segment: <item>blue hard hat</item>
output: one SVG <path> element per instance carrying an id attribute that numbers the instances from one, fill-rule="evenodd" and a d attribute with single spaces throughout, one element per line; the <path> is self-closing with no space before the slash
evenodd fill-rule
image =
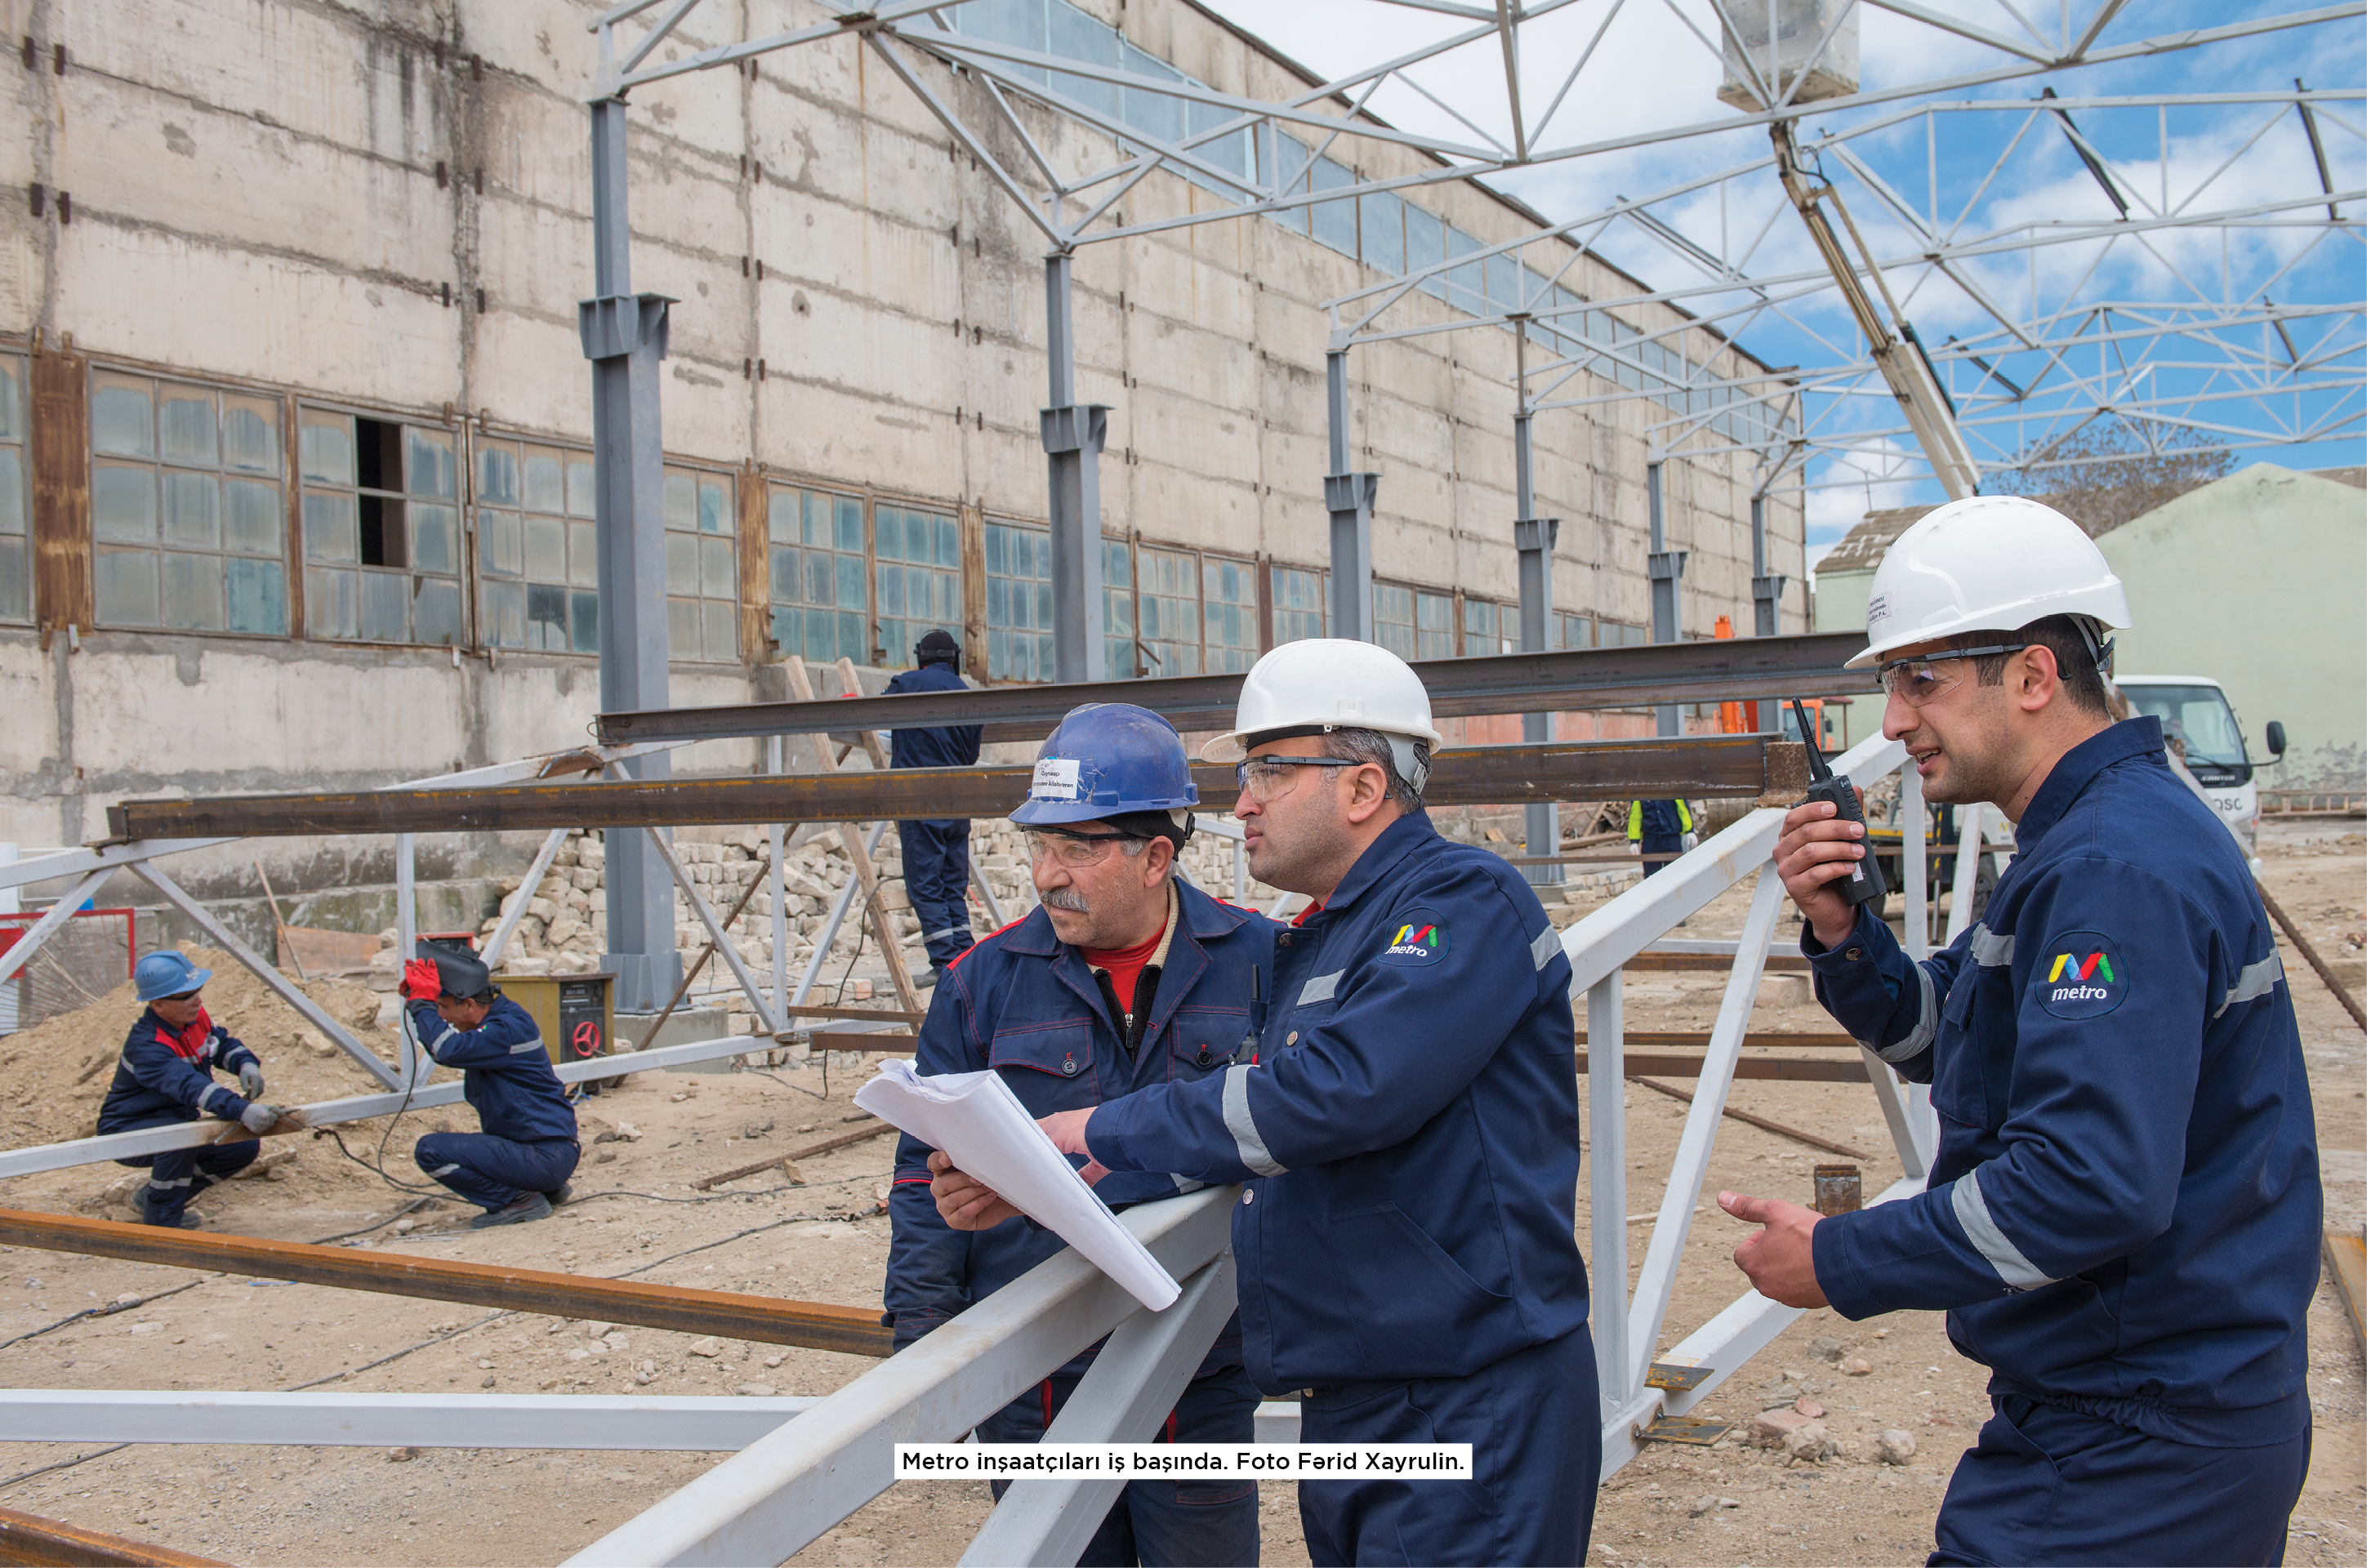
<path id="1" fill-rule="evenodd" d="M 1150 709 L 1128 704 L 1087 704 L 1070 710 L 1037 753 L 1028 799 L 1010 815 L 1018 825 L 1070 823 L 1102 819 L 1136 812 L 1188 810 L 1199 801 L 1180 735 L 1168 720 Z"/>
<path id="2" fill-rule="evenodd" d="M 182 953 L 168 949 L 155 952 L 139 961 L 134 970 L 137 1000 L 144 1003 L 193 991 L 202 987 L 211 976 L 211 971 L 196 967 Z"/>

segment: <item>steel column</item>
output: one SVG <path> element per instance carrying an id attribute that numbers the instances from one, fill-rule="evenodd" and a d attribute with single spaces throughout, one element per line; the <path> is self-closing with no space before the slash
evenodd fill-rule
<path id="1" fill-rule="evenodd" d="M 1769 572 L 1764 496 L 1755 494 L 1750 501 L 1750 530 L 1753 563 L 1751 582 L 1754 603 L 1754 637 L 1763 638 L 1779 635 L 1782 597 L 1788 579 Z M 1753 728 L 1772 732 L 1780 728 L 1778 699 L 1763 698 L 1758 701 Z"/>
<path id="2" fill-rule="evenodd" d="M 787 1005 L 788 949 L 786 901 L 785 835 L 781 824 L 776 821 L 766 825 L 768 856 L 767 894 L 771 903 L 772 969 L 771 1001 L 777 1016 Z M 780 737 L 767 738 L 765 749 L 767 771 L 776 775 L 786 772 L 786 739 Z"/>
<path id="3" fill-rule="evenodd" d="M 608 96 L 590 104 L 595 296 L 579 306 L 579 330 L 585 356 L 593 362 L 593 410 L 601 705 L 603 708 L 662 709 L 669 705 L 660 364 L 667 351 L 669 299 L 630 293 L 627 107 L 621 96 Z M 616 1005 L 620 1011 L 654 1011 L 673 991 L 680 977 L 666 874 L 637 835 L 615 843 L 608 860 L 607 951 L 602 964 L 617 974 Z M 670 759 L 653 754 L 625 765 L 629 776 L 651 781 L 670 775 Z"/>
<path id="4" fill-rule="evenodd" d="M 1513 527 L 1518 559 L 1520 647 L 1523 652 L 1543 652 L 1552 645 L 1552 553 L 1557 540 L 1558 519 L 1535 517 L 1532 414 L 1525 408 L 1514 419 L 1517 515 Z M 1551 802 L 1526 805 L 1523 812 L 1525 853 L 1533 857 L 1558 853 L 1557 806 Z M 1551 716 L 1544 712 L 1523 715 L 1523 739 L 1538 743 L 1550 739 Z M 1535 886 L 1558 886 L 1564 879 L 1563 867 L 1556 864 L 1523 866 L 1523 875 Z"/>
<path id="5" fill-rule="evenodd" d="M 1331 637 L 1353 640 L 1374 640 L 1371 524 L 1379 474 L 1352 471 L 1345 347 L 1327 352 L 1327 406 L 1329 471 L 1323 483 L 1331 525 Z"/>
<path id="6" fill-rule="evenodd" d="M 1647 467 L 1649 542 L 1648 564 L 1651 593 L 1652 639 L 1655 644 L 1677 643 L 1681 638 L 1678 585 L 1689 552 L 1667 550 L 1665 532 L 1663 460 L 1653 460 Z M 1682 734 L 1678 706 L 1664 703 L 1656 706 L 1657 734 L 1667 738 Z"/>
<path id="7" fill-rule="evenodd" d="M 1626 1337 L 1628 1297 L 1624 1035 L 1624 970 L 1614 969 L 1585 992 L 1588 1037 L 1588 1120 L 1590 1150 L 1591 1282 L 1596 1308 L 1590 1312 L 1603 1412 L 1606 1416 L 1633 1397 Z"/>
<path id="8" fill-rule="evenodd" d="M 1107 678 L 1103 596 L 1103 545 L 1097 466 L 1106 436 L 1108 406 L 1076 403 L 1070 254 L 1063 250 L 1046 257 L 1049 405 L 1040 412 L 1040 434 L 1048 466 L 1048 514 L 1053 575 L 1053 624 L 1055 679 L 1060 682 L 1098 682 Z"/>

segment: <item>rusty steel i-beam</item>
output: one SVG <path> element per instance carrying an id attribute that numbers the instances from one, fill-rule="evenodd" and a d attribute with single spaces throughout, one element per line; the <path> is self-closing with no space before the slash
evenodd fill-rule
<path id="1" fill-rule="evenodd" d="M 1424 682 L 1435 717 L 1462 716 L 1772 697 L 1858 694 L 1874 690 L 1867 671 L 1844 670 L 1845 660 L 1864 648 L 1863 635 L 1852 632 L 1725 639 L 1428 660 L 1410 666 Z M 597 737 L 607 745 L 958 725 L 980 725 L 988 741 L 1040 739 L 1071 707 L 1089 703 L 1130 703 L 1160 712 L 1184 732 L 1229 728 L 1244 676 L 1235 673 L 1091 682 L 1014 685 L 978 690 L 609 713 L 597 719 Z"/>
<path id="2" fill-rule="evenodd" d="M 884 1358 L 892 1353 L 892 1337 L 876 1310 L 422 1258 L 391 1258 L 368 1251 L 225 1235 L 205 1235 L 149 1226 L 0 1209 L 0 1244 L 580 1319 L 592 1318 L 640 1327 Z"/>
<path id="3" fill-rule="evenodd" d="M 124 802 L 108 810 L 111 840 L 370 834 L 991 817 L 1005 815 L 1025 798 L 1031 772 L 1026 765 L 575 784 L 538 784 Z M 1454 749 L 1438 753 L 1426 792 L 1430 805 L 1444 807 L 1667 797 L 1754 797 L 1775 803 L 1799 799 L 1807 781 L 1804 747 L 1761 735 L 1557 742 Z M 1224 809 L 1237 794 L 1231 768 L 1197 764 L 1192 773 L 1206 809 Z"/>

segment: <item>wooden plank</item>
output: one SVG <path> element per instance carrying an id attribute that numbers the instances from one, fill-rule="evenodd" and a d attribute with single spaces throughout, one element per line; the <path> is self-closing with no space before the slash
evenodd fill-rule
<path id="1" fill-rule="evenodd" d="M 1724 1116 L 1818 1149 L 1869 1163 L 1873 1156 L 1852 1147 L 1730 1106 L 1721 1109 Z M 1693 1092 L 1629 1072 L 1625 1077 L 1644 1087 L 1691 1105 L 1696 1098 Z"/>
<path id="2" fill-rule="evenodd" d="M 1868 1081 L 1863 1060 L 1827 1061 L 1795 1057 L 1745 1057 L 1738 1060 L 1734 1076 L 1738 1079 L 1788 1081 L 1864 1083 Z M 1644 1075 L 1675 1077 L 1699 1077 L 1704 1055 L 1628 1052 L 1623 1056 L 1624 1076 L 1633 1078 Z M 1588 1055 L 1582 1048 L 1576 1053 L 1575 1069 L 1582 1075 L 1588 1068 Z"/>
<path id="3" fill-rule="evenodd" d="M 0 1209 L 0 1244 L 566 1317 L 602 1320 L 663 1330 L 881 1357 L 892 1354 L 891 1332 L 879 1325 L 878 1310 L 414 1257 L 392 1257 L 368 1250 L 261 1240 Z"/>
<path id="4" fill-rule="evenodd" d="M 2323 1238 L 2327 1269 L 2348 1312 L 2362 1356 L 2367 1356 L 2367 1241 L 2361 1235 L 2327 1232 Z"/>
<path id="5" fill-rule="evenodd" d="M 87 360 L 66 352 L 58 354 L 38 344 L 30 364 L 30 447 L 35 615 L 46 633 L 72 626 L 88 630 L 95 619 L 90 504 Z"/>
<path id="6" fill-rule="evenodd" d="M 1660 972 L 1693 972 L 1729 973 L 1735 961 L 1732 954 L 1645 952 L 1630 959 L 1624 967 L 1628 974 Z M 1796 953 L 1770 955 L 1764 963 L 1765 974 L 1811 974 L 1808 959 Z"/>
<path id="7" fill-rule="evenodd" d="M 869 920 L 894 989 L 905 1010 L 921 1010 L 918 996 L 903 965 L 889 912 L 881 903 L 878 875 L 858 827 L 852 819 L 837 825 L 863 899 L 862 918 Z M 815 701 L 810 680 L 803 660 L 787 660 L 785 670 L 792 695 L 804 702 Z M 839 761 L 825 739 L 815 747 L 820 771 L 827 775 L 838 773 Z M 852 681 L 852 662 L 842 661 L 842 680 Z M 876 736 L 865 730 L 866 745 L 877 747 Z M 888 771 L 881 766 L 874 771 L 884 773 Z"/>
<path id="8" fill-rule="evenodd" d="M 198 1556 L 11 1509 L 0 1508 L 0 1564 L 38 1565 L 44 1568 L 226 1568 L 219 1560 Z"/>
<path id="9" fill-rule="evenodd" d="M 1833 1033 L 1797 1033 L 1761 1032 L 1745 1033 L 1743 1043 L 1744 1049 L 1787 1048 L 1836 1049 L 1857 1050 L 1860 1043 L 1849 1035 Z M 1707 1032 L 1629 1031 L 1623 1037 L 1629 1046 L 1693 1048 L 1706 1050 L 1710 1037 Z M 1581 1047 L 1587 1043 L 1587 1032 L 1580 1028 L 1575 1037 Z"/>

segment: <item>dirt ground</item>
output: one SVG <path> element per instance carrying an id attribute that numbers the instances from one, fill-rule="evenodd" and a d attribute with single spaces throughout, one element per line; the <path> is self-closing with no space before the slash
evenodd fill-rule
<path id="1" fill-rule="evenodd" d="M 595 1339 L 581 1323 L 0 1247 L 0 1382 L 40 1387 L 274 1389 L 327 1381 L 341 1390 L 827 1393 L 872 1366 L 866 1359 L 626 1328 Z M 548 1563 L 563 1558 L 704 1472 L 721 1456 L 677 1453 L 357 1449 L 0 1443 L 0 1505 L 223 1559 L 261 1563 Z M 640 1075 L 585 1105 L 588 1150 L 576 1186 L 590 1196 L 541 1224 L 472 1235 L 457 1206 L 422 1213 L 406 1236 L 382 1227 L 356 1242 L 377 1249 L 875 1306 L 885 1264 L 889 1223 L 876 1212 L 890 1154 L 885 1138 L 801 1162 L 802 1185 L 757 1177 L 708 1198 L 689 1180 L 844 1131 L 859 1075 L 840 1056 L 823 1085 L 819 1063 L 764 1073 Z M 1800 1466 L 1729 1439 L 1709 1449 L 1655 1444 L 1603 1487 L 1590 1561 L 1626 1568 L 1665 1563 L 1891 1563 L 1920 1561 L 1949 1471 L 1986 1415 L 1985 1370 L 1954 1354 L 1937 1314 L 1905 1313 L 1861 1325 L 1809 1313 L 1695 1412 L 1744 1425 L 1763 1407 L 1806 1398 L 1820 1403 L 1841 1457 Z M 2293 1526 L 2288 1562 L 2331 1564 L 2367 1561 L 2367 1365 L 2329 1285 L 2310 1314 L 2315 1465 Z M 198 1200 L 212 1230 L 311 1241 L 385 1221 L 408 1199 L 321 1140 L 299 1137 L 277 1179 L 233 1181 Z M 2286 953 L 2316 1094 L 2330 1227 L 2367 1222 L 2367 1040 L 2291 950 Z M 2354 963 L 2367 945 L 2367 838 L 2339 823 L 2272 827 L 2264 847 L 2266 884 L 2328 959 Z M 74 1085 L 93 1054 L 110 1061 L 129 1011 L 110 1026 L 28 1032 L 0 1043 L 0 1147 L 86 1134 L 107 1077 Z M 990 1507 L 980 1483 L 907 1483 L 892 1488 L 793 1560 L 818 1565 L 955 1562 Z M 1864 1087 L 1742 1080 L 1729 1104 L 1862 1150 L 1869 1196 L 1900 1174 L 1877 1108 Z M 365 1089 L 359 1070 L 308 1046 L 279 1003 L 232 995 L 223 976 L 208 1000 L 266 1056 L 276 1092 L 311 1100 Z M 1701 1201 L 1724 1186 L 1807 1201 L 1813 1167 L 1836 1156 L 1727 1119 Z M 1711 1207 L 1694 1217 L 1662 1346 L 1682 1337 L 1745 1288 L 1727 1257 L 1746 1231 Z M 1686 1107 L 1632 1083 L 1626 1096 L 1633 1216 L 1655 1211 Z M 1626 987 L 1630 1029 L 1706 1030 L 1716 1011 L 1722 976 L 1637 974 Z M 105 1195 L 126 1172 L 107 1165 L 0 1182 L 0 1204 L 121 1219 Z M 1305 1563 L 1292 1486 L 1264 1485 L 1264 1561 Z M 388 1141 L 387 1170 L 411 1181 L 410 1143 L 437 1123 L 470 1124 L 464 1106 L 407 1116 Z M 1818 1032 L 1833 1026 L 1813 1005 L 1761 1006 L 1753 1029 Z M 1744 909 L 1739 891 L 1696 917 L 1682 936 L 1734 935 Z M 21 1341 L 17 1337 L 129 1294 L 147 1303 Z M 1874 1439 L 1888 1427 L 1912 1433 L 1917 1451 L 1904 1466 L 1880 1462 Z M 1640 1266 L 1653 1227 L 1648 1217 L 1629 1225 L 1630 1271 Z M 346 1145 L 367 1157 L 386 1124 L 348 1128 Z M 359 1021 L 368 993 L 342 998 Z"/>

